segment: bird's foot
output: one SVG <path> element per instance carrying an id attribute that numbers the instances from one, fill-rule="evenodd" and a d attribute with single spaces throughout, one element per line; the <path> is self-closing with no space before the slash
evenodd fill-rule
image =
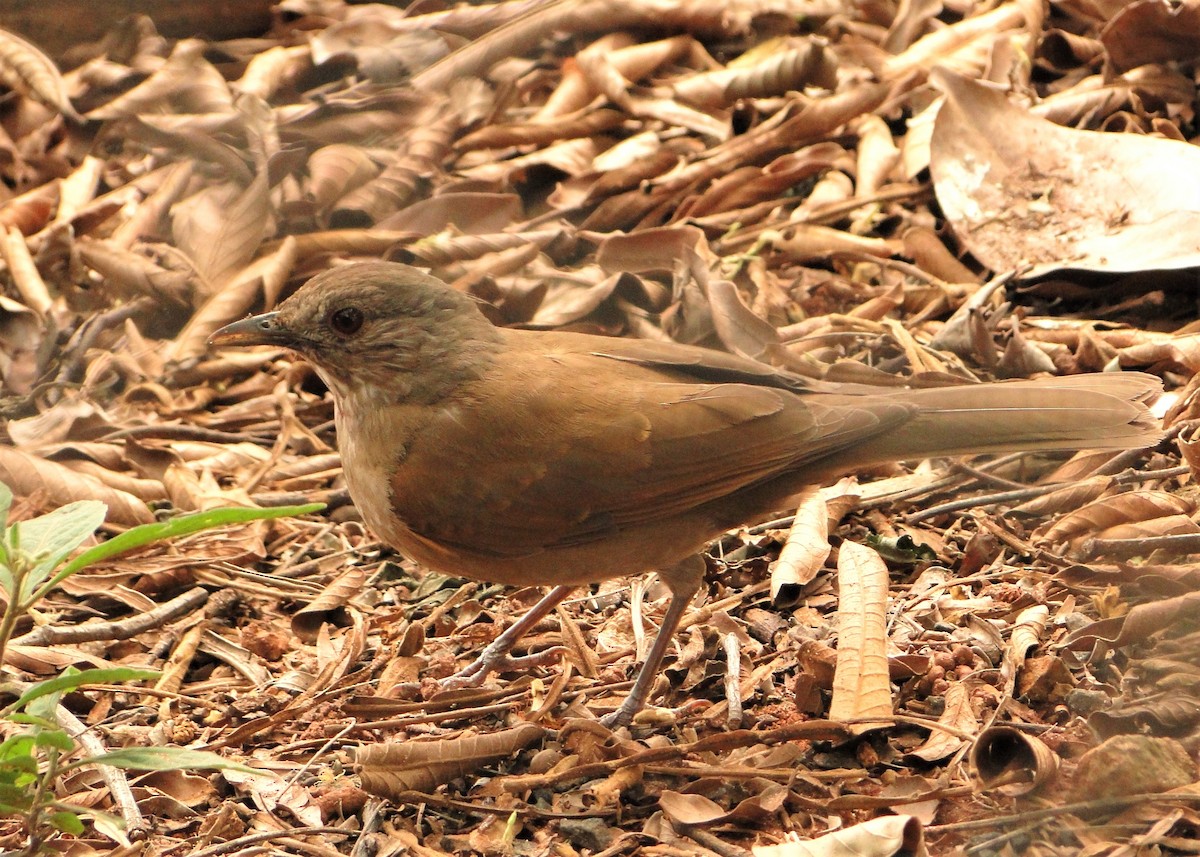
<path id="1" fill-rule="evenodd" d="M 462 670 L 440 681 L 440 690 L 445 691 L 477 687 L 481 685 L 492 672 L 519 672 L 557 662 L 567 651 L 566 647 L 557 646 L 535 653 L 515 658 L 494 643 L 486 648 L 476 660 Z"/>

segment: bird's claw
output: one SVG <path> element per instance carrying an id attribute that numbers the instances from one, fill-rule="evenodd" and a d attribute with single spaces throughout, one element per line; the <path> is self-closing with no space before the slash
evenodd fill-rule
<path id="1" fill-rule="evenodd" d="M 494 651 L 490 645 L 477 659 L 462 670 L 440 681 L 440 690 L 445 691 L 479 687 L 492 672 L 522 672 L 534 667 L 546 666 L 559 660 L 568 651 L 565 647 L 555 646 L 539 652 L 518 657 L 514 657 L 503 651 Z"/>

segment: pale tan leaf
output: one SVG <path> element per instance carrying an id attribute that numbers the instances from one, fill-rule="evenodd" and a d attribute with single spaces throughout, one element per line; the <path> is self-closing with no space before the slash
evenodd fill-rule
<path id="1" fill-rule="evenodd" d="M 268 307 L 273 305 L 297 261 L 297 241 L 289 235 L 269 254 L 258 259 L 234 275 L 224 287 L 216 292 L 193 314 L 184 328 L 171 343 L 166 352 L 166 359 L 178 361 L 204 353 L 207 349 L 207 338 L 218 328 L 240 317 L 250 310 L 260 296 Z"/>
<path id="2" fill-rule="evenodd" d="M 888 569 L 874 549 L 846 540 L 838 551 L 838 649 L 829 719 L 840 722 L 867 718 L 878 722 L 852 724 L 851 730 L 858 733 L 890 724 L 892 712 L 889 672 L 886 650 L 886 612 L 888 589 Z"/>
<path id="3" fill-rule="evenodd" d="M 73 220 L 86 205 L 94 200 L 105 166 L 104 160 L 88 154 L 79 164 L 61 183 L 59 204 L 55 216 L 55 223 L 65 223 Z"/>
<path id="4" fill-rule="evenodd" d="M 1095 540 L 1138 539 L 1151 539 L 1162 536 L 1192 534 L 1200 533 L 1200 524 L 1187 514 L 1171 514 L 1143 521 L 1120 524 L 1101 530 L 1095 534 Z"/>
<path id="5" fill-rule="evenodd" d="M 1049 609 L 1044 605 L 1035 605 L 1022 611 L 1015 620 L 1000 668 L 1000 674 L 1007 689 L 1011 692 L 1016 677 L 1031 650 L 1039 646 L 1049 615 Z"/>
<path id="6" fill-rule="evenodd" d="M 882 75 L 887 79 L 894 79 L 919 68 L 930 69 L 937 65 L 944 65 L 956 55 L 969 54 L 973 44 L 979 40 L 991 41 L 998 38 L 1004 31 L 1018 26 L 1025 21 L 1026 13 L 1019 2 L 1008 2 L 986 12 L 968 17 L 954 24 L 941 28 L 918 40 L 902 53 L 889 58 L 884 64 Z"/>
<path id="7" fill-rule="evenodd" d="M 141 294 L 168 301 L 180 306 L 190 307 L 192 277 L 187 273 L 164 268 L 140 253 L 124 249 L 114 242 L 84 239 L 76 243 L 80 258 L 86 265 L 99 274 L 118 292 Z"/>
<path id="8" fill-rule="evenodd" d="M 822 568 L 831 550 L 828 538 L 828 512 L 823 495 L 817 489 L 809 488 L 800 496 L 793 523 L 779 557 L 771 566 L 771 597 L 773 602 L 778 602 L 782 592 L 786 601 L 793 601 L 798 590 L 811 581 Z"/>
<path id="9" fill-rule="evenodd" d="M 713 325 L 723 345 L 732 352 L 752 359 L 766 361 L 770 355 L 781 351 L 778 333 L 775 327 L 757 315 L 743 303 L 734 284 L 727 280 L 715 279 L 708 282 L 708 289 Z"/>
<path id="10" fill-rule="evenodd" d="M 311 50 L 308 45 L 285 46 L 279 45 L 254 55 L 246 67 L 241 77 L 231 85 L 233 89 L 246 94 L 251 94 L 268 101 L 281 86 L 312 67 Z"/>
<path id="11" fill-rule="evenodd" d="M 177 203 L 172 210 L 172 230 L 176 243 L 190 258 L 203 278 L 201 291 L 206 297 L 218 293 L 232 275 L 250 260 L 271 228 L 270 207 L 266 173 L 260 171 L 246 187 L 231 183 L 214 184 Z"/>
<path id="12" fill-rule="evenodd" d="M 1075 650 L 1091 648 L 1098 640 L 1117 648 L 1142 640 L 1170 626 L 1176 621 L 1193 617 L 1200 604 L 1200 592 L 1190 592 L 1184 595 L 1134 606 L 1127 615 L 1103 619 L 1085 627 L 1071 632 L 1061 643 L 1060 647 Z"/>
<path id="13" fill-rule="evenodd" d="M 1126 523 L 1144 521 L 1159 517 L 1192 513 L 1195 505 L 1185 498 L 1165 491 L 1140 490 L 1100 498 L 1062 517 L 1051 526 L 1041 537 L 1048 543 L 1058 543 Z"/>
<path id="14" fill-rule="evenodd" d="M 1082 506 L 1099 498 L 1113 485 L 1113 479 L 1108 476 L 1096 476 L 1071 483 L 1013 508 L 1011 513 L 1038 516 L 1048 516 L 1078 509 Z"/>
<path id="15" fill-rule="evenodd" d="M 542 230 L 489 234 L 461 235 L 449 229 L 394 249 L 393 258 L 413 264 L 439 267 L 479 259 L 488 255 L 521 249 L 529 244 L 541 249 L 564 234 L 559 230 Z"/>
<path id="16" fill-rule="evenodd" d="M 89 476 L 71 470 L 59 464 L 10 447 L 0 446 L 0 481 L 9 486 L 17 497 L 42 496 L 48 505 L 56 507 L 80 500 L 99 500 L 108 506 L 107 520 L 117 525 L 130 526 L 153 522 L 154 516 L 143 501 L 122 491 L 116 490 Z"/>
<path id="17" fill-rule="evenodd" d="M 900 160 L 900 151 L 895 145 L 890 129 L 882 118 L 873 114 L 869 114 L 860 120 L 856 129 L 859 136 L 859 141 L 856 174 L 856 195 L 860 197 L 869 197 L 876 194 L 887 182 Z"/>
<path id="18" fill-rule="evenodd" d="M 791 840 L 778 845 L 755 846 L 751 849 L 754 857 L 900 857 L 928 857 L 920 821 L 912 815 L 891 815 L 876 818 L 805 841 Z"/>
<path id="19" fill-rule="evenodd" d="M 437 786 L 457 777 L 470 775 L 486 764 L 510 756 L 542 739 L 547 732 L 540 727 L 527 723 L 510 729 L 475 735 L 460 735 L 428 741 L 387 742 L 360 748 L 354 755 L 363 788 L 370 793 L 401 801 L 405 792 L 432 792 Z"/>
<path id="20" fill-rule="evenodd" d="M 362 567 L 348 567 L 331 581 L 308 603 L 291 616 L 291 630 L 302 640 L 308 643 L 314 642 L 321 626 L 328 620 L 340 625 L 338 613 L 343 613 L 346 605 L 361 593 L 366 583 L 367 573 Z"/>
<path id="21" fill-rule="evenodd" d="M 979 723 L 970 699 L 970 685 L 965 682 L 953 682 L 944 695 L 944 707 L 937 724 L 948 727 L 947 729 L 932 728 L 930 736 L 924 743 L 909 754 L 927 762 L 934 762 L 956 753 L 967 741 L 962 735 L 972 735 L 977 731 Z"/>
<path id="22" fill-rule="evenodd" d="M 361 147 L 347 144 L 334 144 L 317 149 L 308 160 L 309 186 L 308 194 L 318 209 L 325 209 L 343 195 L 369 181 L 380 173 L 381 169 L 366 153 Z"/>
<path id="23" fill-rule="evenodd" d="M 687 794 L 666 790 L 659 795 L 659 807 L 672 822 L 688 826 L 709 824 L 726 816 L 728 812 L 717 803 L 699 794 Z"/>
<path id="24" fill-rule="evenodd" d="M 900 254 L 903 250 L 903 243 L 897 240 L 856 235 L 849 232 L 815 224 L 801 224 L 789 225 L 781 230 L 769 230 L 763 234 L 764 243 L 780 254 L 794 261 L 808 261 L 828 258 L 832 255 L 840 253 L 865 254 L 884 258 Z"/>
<path id="25" fill-rule="evenodd" d="M 790 90 L 802 90 L 809 85 L 831 90 L 836 88 L 836 63 L 829 55 L 823 42 L 810 38 L 796 38 L 775 46 L 771 52 L 751 65 L 744 65 L 691 75 L 669 85 L 677 97 L 700 106 L 713 107 L 732 103 L 741 98 L 758 98 L 782 95 Z"/>
<path id="26" fill-rule="evenodd" d="M 996 271 L 1022 267 L 1030 277 L 1065 267 L 1115 272 L 1200 266 L 1200 216 L 1193 201 L 1200 197 L 1200 152 L 1187 143 L 1132 134 L 1107 134 L 1063 128 L 1035 116 L 1008 101 L 1004 93 L 941 70 L 933 77 L 947 95 L 934 129 L 931 169 L 939 202 L 960 239 L 979 260 Z"/>
<path id="27" fill-rule="evenodd" d="M 53 301 L 46 285 L 37 269 L 24 237 L 16 227 L 9 227 L 0 236 L 0 253 L 7 265 L 14 284 L 24 303 L 40 318 L 46 319 L 53 305 Z"/>
<path id="28" fill-rule="evenodd" d="M 113 119 L 125 116 L 135 117 L 142 113 L 165 112 L 168 106 L 174 104 L 184 113 L 229 113 L 232 109 L 232 99 L 223 77 L 204 59 L 205 43 L 197 39 L 184 39 L 177 43 L 166 63 L 147 79 L 133 88 L 87 114 L 88 119 Z"/>
<path id="29" fill-rule="evenodd" d="M 64 79 L 53 61 L 33 44 L 10 31 L 0 29 L 0 82 L 37 100 L 72 119 L 79 120 L 79 115 L 71 104 Z"/>

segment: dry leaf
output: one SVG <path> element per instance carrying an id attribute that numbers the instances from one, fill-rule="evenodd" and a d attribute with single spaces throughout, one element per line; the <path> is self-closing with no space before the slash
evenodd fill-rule
<path id="1" fill-rule="evenodd" d="M 886 614 L 888 587 L 888 570 L 876 551 L 846 540 L 839 549 L 838 566 L 839 611 L 837 662 L 833 683 L 833 699 L 830 706 L 829 719 L 839 722 L 867 719 L 879 722 L 851 724 L 851 730 L 858 733 L 891 723 L 892 707 L 888 663 L 886 653 Z"/>
<path id="2" fill-rule="evenodd" d="M 1185 143 L 1129 134 L 1105 134 L 1064 128 L 1036 117 L 1010 103 L 1004 93 L 942 70 L 933 77 L 946 94 L 934 131 L 931 169 L 939 203 L 961 240 L 979 260 L 994 270 L 1022 269 L 1028 277 L 1063 268 L 1116 272 L 1200 266 L 1200 218 L 1193 201 L 1200 197 L 1200 152 Z"/>

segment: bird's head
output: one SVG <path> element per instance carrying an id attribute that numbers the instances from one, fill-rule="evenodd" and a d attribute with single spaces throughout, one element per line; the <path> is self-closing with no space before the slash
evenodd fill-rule
<path id="1" fill-rule="evenodd" d="M 313 278 L 280 305 L 277 310 L 237 321 L 218 330 L 208 340 L 215 345 L 271 345 L 289 348 L 307 359 L 338 398 L 369 392 L 392 401 L 434 401 L 476 375 L 488 364 L 501 336 L 481 313 L 472 298 L 414 268 L 398 263 L 370 262 L 336 267 Z"/>

